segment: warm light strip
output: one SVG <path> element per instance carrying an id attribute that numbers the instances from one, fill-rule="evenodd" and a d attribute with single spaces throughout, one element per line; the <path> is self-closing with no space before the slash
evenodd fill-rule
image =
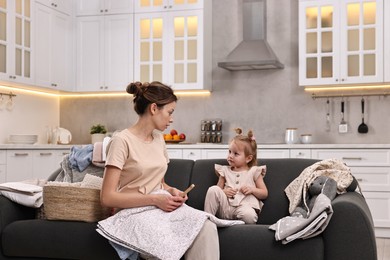
<path id="1" fill-rule="evenodd" d="M 109 97 L 115 97 L 128 96 L 129 94 L 125 92 L 115 93 L 108 93 L 110 92 L 104 93 L 63 93 L 65 92 L 59 93 L 51 93 L 37 90 L 33 90 L 14 87 L 12 87 L 0 85 L 0 88 L 4 88 L 7 92 L 12 90 L 24 93 L 42 95 L 54 97 Z M 175 94 L 179 96 L 207 96 L 211 95 L 211 92 L 207 90 L 202 90 L 204 91 L 175 91 Z"/>
<path id="2" fill-rule="evenodd" d="M 31 94 L 42 95 L 47 96 L 56 97 L 59 95 L 56 93 L 50 93 L 36 90 L 24 89 L 19 88 L 15 87 L 12 87 L 0 85 L 0 87 L 4 89 L 5 91 L 9 91 L 14 90 L 14 91 L 26 93 Z"/>
<path id="3" fill-rule="evenodd" d="M 336 91 L 355 90 L 365 90 L 384 89 L 390 89 L 390 85 L 375 85 L 371 86 L 354 86 L 336 87 L 313 87 L 305 88 L 305 91 L 309 92 L 324 91 Z"/>

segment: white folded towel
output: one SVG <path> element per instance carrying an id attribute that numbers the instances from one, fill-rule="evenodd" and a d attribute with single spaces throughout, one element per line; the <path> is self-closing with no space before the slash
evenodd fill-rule
<path id="1" fill-rule="evenodd" d="M 28 207 L 38 208 L 42 206 L 43 202 L 42 192 L 38 192 L 33 195 L 28 195 L 20 193 L 10 191 L 6 191 L 2 190 L 1 192 L 0 190 L 0 194 L 14 202 Z"/>
<path id="2" fill-rule="evenodd" d="M 0 191 L 8 191 L 22 194 L 29 195 L 34 195 L 37 193 L 42 192 L 42 190 L 43 190 L 41 186 L 31 184 L 20 182 L 8 182 L 0 184 Z"/>

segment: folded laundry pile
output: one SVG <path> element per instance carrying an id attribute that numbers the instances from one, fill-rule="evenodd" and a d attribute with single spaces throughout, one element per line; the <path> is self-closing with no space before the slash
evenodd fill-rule
<path id="1" fill-rule="evenodd" d="M 16 182 L 8 182 L 0 184 L 0 194 L 17 203 L 26 206 L 30 207 L 37 208 L 41 207 L 43 200 L 42 195 L 43 187 L 42 187 L 45 181 L 37 180 L 35 184 L 30 184 L 34 181 Z"/>

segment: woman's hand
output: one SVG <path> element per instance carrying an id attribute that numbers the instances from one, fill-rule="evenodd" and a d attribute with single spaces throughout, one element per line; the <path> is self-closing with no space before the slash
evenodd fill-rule
<path id="1" fill-rule="evenodd" d="M 162 210 L 164 211 L 171 212 L 175 210 L 181 206 L 187 199 L 187 196 L 183 197 L 179 195 L 168 195 L 162 194 L 164 195 L 158 195 L 158 198 L 156 202 L 156 206 Z M 175 194 L 178 193 L 180 193 L 180 191 L 176 189 L 179 192 L 175 192 Z"/>

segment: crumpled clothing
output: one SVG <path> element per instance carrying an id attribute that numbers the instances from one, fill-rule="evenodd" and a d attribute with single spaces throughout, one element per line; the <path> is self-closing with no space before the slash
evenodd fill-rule
<path id="1" fill-rule="evenodd" d="M 92 144 L 81 147 L 74 146 L 71 148 L 71 152 L 69 156 L 69 162 L 72 168 L 77 170 L 81 172 L 85 170 L 91 163 L 92 162 L 93 148 L 94 146 Z"/>
<path id="2" fill-rule="evenodd" d="M 275 231 L 275 240 L 278 241 L 282 240 L 282 244 L 286 244 L 299 238 L 303 239 L 307 239 L 318 235 L 323 232 L 329 223 L 332 216 L 333 212 L 330 199 L 324 194 L 320 194 L 317 198 L 311 212 L 307 218 L 292 216 L 288 216 L 283 218 L 279 220 L 268 228 Z"/>
<path id="3" fill-rule="evenodd" d="M 239 224 L 244 224 L 244 222 L 239 220 L 225 220 L 219 219 L 208 213 L 193 208 L 184 204 L 173 212 L 166 212 L 154 206 L 148 206 L 121 210 L 117 214 L 99 222 L 97 232 L 109 240 L 125 248 L 139 252 L 144 256 L 158 259 L 171 260 L 177 260 L 181 258 L 188 249 L 200 231 L 205 222 L 208 218 L 218 226 L 229 226 Z M 159 190 L 155 192 L 169 194 L 167 191 Z"/>
<path id="4" fill-rule="evenodd" d="M 303 200 L 305 206 L 306 204 L 306 199 L 304 195 L 306 194 L 311 183 L 319 176 L 325 176 L 329 177 L 333 179 L 337 182 L 337 193 L 340 194 L 345 193 L 347 188 L 352 184 L 353 178 L 350 168 L 344 164 L 344 162 L 338 159 L 328 159 L 317 162 L 303 170 L 301 174 L 295 179 L 286 187 L 285 192 L 290 202 L 289 209 L 290 215 L 295 209 Z"/>

